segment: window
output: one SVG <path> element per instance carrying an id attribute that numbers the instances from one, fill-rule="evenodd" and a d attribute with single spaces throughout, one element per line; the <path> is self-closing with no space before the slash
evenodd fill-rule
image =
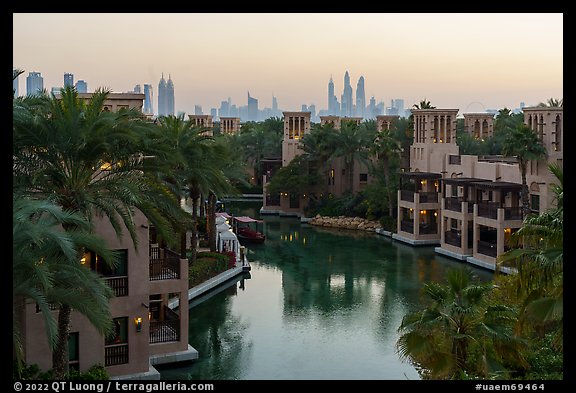
<path id="1" fill-rule="evenodd" d="M 125 364 L 129 362 L 128 339 L 128 317 L 113 318 L 114 331 L 110 336 L 106 337 L 105 344 L 105 366 L 109 366 L 121 364 Z"/>
<path id="2" fill-rule="evenodd" d="M 79 371 L 79 332 L 74 332 L 69 334 L 68 339 L 69 364 L 69 368 Z"/>
<path id="3" fill-rule="evenodd" d="M 114 318 L 113 321 L 114 327 L 114 331 L 111 335 L 106 338 L 106 345 L 123 344 L 128 342 L 128 317 L 121 317 L 119 318 Z"/>
<path id="4" fill-rule="evenodd" d="M 128 249 L 120 249 L 115 251 L 118 255 L 118 265 L 114 268 L 107 265 L 101 256 L 91 251 L 87 251 L 82 259 L 82 264 L 87 264 L 93 270 L 101 274 L 106 277 L 127 276 L 128 260 Z"/>
<path id="5" fill-rule="evenodd" d="M 530 203 L 531 211 L 535 213 L 539 213 L 540 209 L 540 195 L 531 194 L 530 197 Z"/>
<path id="6" fill-rule="evenodd" d="M 359 174 L 360 178 L 360 183 L 366 183 L 368 179 L 368 174 L 366 173 L 361 173 Z"/>

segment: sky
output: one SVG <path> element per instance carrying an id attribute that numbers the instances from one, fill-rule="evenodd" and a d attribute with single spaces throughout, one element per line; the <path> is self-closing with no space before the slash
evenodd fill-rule
<path id="1" fill-rule="evenodd" d="M 425 99 L 438 108 L 459 109 L 461 113 L 482 111 L 486 109 L 517 108 L 523 101 L 528 107 L 552 98 L 563 99 L 563 13 L 221 13 L 14 13 L 13 18 L 13 67 L 26 71 L 19 79 L 20 94 L 25 94 L 25 77 L 32 71 L 41 72 L 46 90 L 63 85 L 63 73 L 74 73 L 74 81 L 86 80 L 89 92 L 104 86 L 115 92 L 131 91 L 138 84 L 153 84 L 155 97 L 154 108 L 157 112 L 157 87 L 162 75 L 171 77 L 175 87 L 175 107 L 177 112 L 194 113 L 194 105 L 201 105 L 205 114 L 229 97 L 236 106 L 247 105 L 247 93 L 259 100 L 259 109 L 272 106 L 272 96 L 276 96 L 280 110 L 301 110 L 301 104 L 315 104 L 317 111 L 327 108 L 328 83 L 332 75 L 338 100 L 342 94 L 345 71 L 349 72 L 354 98 L 359 77 L 364 75 L 367 104 L 371 96 L 389 106 L 391 99 L 403 98 L 406 108 Z"/>

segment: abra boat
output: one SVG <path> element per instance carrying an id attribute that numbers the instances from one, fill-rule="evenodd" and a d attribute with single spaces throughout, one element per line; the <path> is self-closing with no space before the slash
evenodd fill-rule
<path id="1" fill-rule="evenodd" d="M 247 216 L 240 216 L 238 217 L 232 217 L 233 229 L 241 243 L 249 243 L 260 244 L 264 242 L 266 238 L 264 234 L 257 230 L 257 224 L 263 222 Z"/>

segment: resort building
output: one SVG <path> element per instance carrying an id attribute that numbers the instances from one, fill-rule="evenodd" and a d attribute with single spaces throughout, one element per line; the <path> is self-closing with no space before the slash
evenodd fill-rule
<path id="1" fill-rule="evenodd" d="M 464 119 L 464 131 L 475 139 L 483 140 L 489 137 L 493 137 L 494 114 L 490 113 L 463 113 Z"/>
<path id="2" fill-rule="evenodd" d="M 508 237 L 522 226 L 522 218 L 520 194 L 521 186 L 521 176 L 516 157 L 460 155 L 455 139 L 457 109 L 424 109 L 412 111 L 414 118 L 414 142 L 411 146 L 410 171 L 401 173 L 401 184 L 398 193 L 398 208 L 397 231 L 393 238 L 414 245 L 437 244 L 436 252 L 494 270 L 496 258 L 508 249 Z M 553 162 L 562 165 L 563 125 L 563 108 L 533 107 L 524 109 L 524 122 L 537 132 L 548 152 L 547 159 L 529 162 L 527 176 L 532 212 L 543 212 L 553 204 L 553 195 L 548 188 L 554 179 L 547 169 L 547 164 Z M 480 140 L 493 134 L 493 116 L 489 114 L 465 114 L 465 130 Z"/>
<path id="3" fill-rule="evenodd" d="M 229 135 L 237 134 L 240 132 L 241 126 L 240 118 L 238 117 L 220 117 L 220 127 L 221 133 L 226 134 L 231 134 Z"/>
<path id="4" fill-rule="evenodd" d="M 185 305 L 188 299 L 188 263 L 183 246 L 180 250 L 171 250 L 157 241 L 154 228 L 140 211 L 136 210 L 133 217 L 135 225 L 138 243 L 137 249 L 124 227 L 122 240 L 118 238 L 109 220 L 100 217 L 94 220 L 95 232 L 105 240 L 109 248 L 121 252 L 122 257 L 116 269 L 103 264 L 102 257 L 88 250 L 80 261 L 83 265 L 101 274 L 112 289 L 115 295 L 109 302 L 116 333 L 111 337 L 104 337 L 98 333 L 88 319 L 76 311 L 72 310 L 69 340 L 69 367 L 83 372 L 96 364 L 103 364 L 112 378 L 127 379 L 160 379 L 160 375 L 153 365 L 196 359 L 199 353 L 188 344 L 188 307 L 175 307 L 181 299 Z M 20 317 L 23 335 L 24 359 L 27 364 L 37 364 L 42 371 L 52 368 L 52 354 L 47 341 L 43 318 L 35 302 L 28 300 L 23 305 Z M 117 110 L 124 106 L 142 108 L 144 94 L 111 93 L 104 104 L 111 110 Z M 57 318 L 57 307 L 53 314 Z"/>
<path id="5" fill-rule="evenodd" d="M 377 131 L 381 131 L 385 129 L 389 130 L 392 126 L 393 122 L 399 119 L 399 115 L 378 115 L 377 117 L 376 115 Z"/>
<path id="6" fill-rule="evenodd" d="M 282 166 L 286 166 L 297 156 L 303 153 L 301 146 L 301 140 L 310 130 L 310 112 L 284 112 L 284 136 L 282 144 Z M 261 214 L 273 214 L 303 216 L 308 202 L 308 196 L 285 193 L 278 195 L 271 195 L 266 192 L 266 186 L 270 181 L 274 171 L 277 167 L 273 164 L 274 160 L 267 160 L 270 169 L 265 170 L 263 178 L 264 190 L 264 200 Z M 350 181 L 342 160 L 335 159 L 328 162 L 326 183 L 318 186 L 314 193 L 317 197 L 326 194 L 340 197 L 348 190 Z M 355 193 L 364 189 L 371 179 L 367 167 L 359 162 L 355 162 L 353 170 L 352 191 Z M 343 124 L 349 121 L 359 125 L 362 121 L 362 117 L 320 116 L 320 125 L 330 124 L 336 130 L 340 129 Z"/>
<path id="7" fill-rule="evenodd" d="M 213 117 L 210 115 L 188 115 L 190 121 L 194 123 L 195 126 L 208 129 L 202 134 L 210 136 L 213 136 Z"/>

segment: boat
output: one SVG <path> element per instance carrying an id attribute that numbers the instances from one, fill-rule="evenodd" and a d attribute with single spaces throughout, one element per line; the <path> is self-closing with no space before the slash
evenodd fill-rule
<path id="1" fill-rule="evenodd" d="M 241 243 L 245 243 L 260 244 L 264 243 L 266 237 L 264 234 L 257 230 L 257 224 L 262 222 L 262 221 L 254 219 L 248 216 L 240 216 L 238 217 L 232 217 L 233 230 Z"/>

